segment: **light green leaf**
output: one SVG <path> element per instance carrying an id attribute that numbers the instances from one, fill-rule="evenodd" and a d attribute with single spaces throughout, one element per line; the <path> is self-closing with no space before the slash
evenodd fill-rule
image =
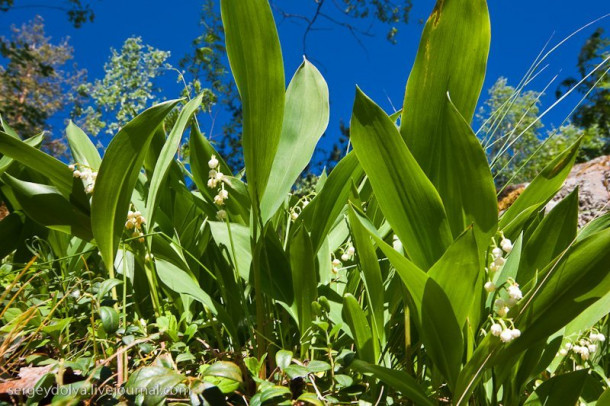
<path id="1" fill-rule="evenodd" d="M 358 88 L 351 123 L 351 139 L 358 159 L 369 179 L 380 207 L 392 228 L 401 241 L 407 254 L 416 265 L 423 269 L 427 269 L 439 259 L 452 240 L 451 232 L 442 202 L 437 192 L 409 151 L 395 126 L 384 112 Z"/>
<path id="2" fill-rule="evenodd" d="M 524 406 L 562 405 L 570 405 L 577 404 L 581 393 L 585 385 L 588 375 L 588 370 L 581 370 L 565 374 L 555 376 L 539 385 L 532 394 L 525 401 Z"/>
<path id="3" fill-rule="evenodd" d="M 456 136 L 452 131 L 449 102 L 447 98 L 448 92 L 458 111 L 468 124 L 472 120 L 480 92 L 483 84 L 490 41 L 490 24 L 486 0 L 442 0 L 438 1 L 425 26 L 420 42 L 417 55 L 407 83 L 400 131 L 414 157 L 435 185 L 450 168 L 457 170 L 458 160 L 471 158 L 456 156 L 450 162 L 441 162 L 448 155 L 442 149 L 450 149 L 454 144 L 450 137 Z"/>
<path id="4" fill-rule="evenodd" d="M 438 1 L 424 29 L 415 62 L 408 80 L 403 107 L 400 131 L 411 152 L 427 176 L 437 189 L 442 199 L 453 234 L 456 238 L 469 224 L 474 223 L 480 248 L 486 247 L 497 226 L 497 204 L 493 180 L 484 151 L 469 125 L 472 119 L 484 79 L 490 40 L 490 24 L 486 0 L 453 0 L 448 1 Z"/>
<path id="5" fill-rule="evenodd" d="M 304 223 L 308 231 L 310 231 L 312 244 L 315 253 L 318 252 L 339 216 L 344 209 L 347 202 L 353 184 L 358 184 L 363 176 L 363 172 L 354 153 L 350 153 L 342 159 L 331 172 L 322 189 L 314 199 L 308 204 L 299 217 Z"/>
<path id="6" fill-rule="evenodd" d="M 250 232 L 249 228 L 235 223 L 230 223 L 230 234 L 228 224 L 223 222 L 208 222 L 213 237 L 218 245 L 225 248 L 233 264 L 237 269 L 239 274 L 245 281 L 249 281 L 250 271 L 250 267 L 252 260 L 252 255 L 250 241 Z"/>
<path id="7" fill-rule="evenodd" d="M 276 353 L 276 363 L 279 368 L 283 370 L 290 365 L 293 357 L 293 353 L 290 351 L 285 350 L 281 350 Z"/>
<path id="8" fill-rule="evenodd" d="M 101 163 L 101 158 L 97 149 L 88 136 L 77 126 L 70 120 L 66 130 L 67 139 L 75 162 L 89 167 L 94 171 L 98 170 Z"/>
<path id="9" fill-rule="evenodd" d="M 310 326 L 312 321 L 311 305 L 317 298 L 317 277 L 315 265 L 315 257 L 310 239 L 308 234 L 304 227 L 300 227 L 295 233 L 290 242 L 290 247 L 289 251 L 294 295 L 298 319 L 298 324 L 302 336 Z"/>
<path id="10" fill-rule="evenodd" d="M 11 166 L 11 164 L 15 161 L 9 156 L 2 156 L 0 159 L 0 176 Z M 45 135 L 41 134 L 27 139 L 23 141 L 30 146 L 35 148 L 39 148 L 43 140 L 44 136 Z"/>
<path id="11" fill-rule="evenodd" d="M 295 181 L 308 164 L 312 157 L 317 143 L 326 129 L 329 119 L 329 101 L 327 84 L 317 69 L 305 59 L 303 63 L 298 69 L 289 86 L 286 93 L 286 101 L 282 131 L 267 187 L 261 203 L 261 210 L 264 223 L 275 213 L 290 191 Z"/>
<path id="12" fill-rule="evenodd" d="M 373 339 L 372 331 L 365 314 L 355 297 L 350 294 L 345 294 L 343 302 L 343 317 L 352 332 L 358 356 L 362 359 L 370 363 L 376 364 L 380 353 L 379 343 Z"/>
<path id="13" fill-rule="evenodd" d="M 381 344 L 385 344 L 385 331 L 384 312 L 385 294 L 382 275 L 375 249 L 370 239 L 369 234 L 359 220 L 353 208 L 349 208 L 349 218 L 352 234 L 354 240 L 357 258 L 361 268 L 365 290 L 364 289 L 371 312 L 371 324 L 373 328 L 374 339 L 379 340 Z"/>
<path id="14" fill-rule="evenodd" d="M 157 207 L 158 194 L 165 180 L 174 157 L 179 147 L 182 136 L 193 115 L 201 105 L 203 93 L 192 100 L 188 102 L 180 112 L 176 121 L 163 147 L 156 163 L 150 183 L 146 205 L 146 218 L 151 225 L 153 224 L 155 211 Z"/>
<path id="15" fill-rule="evenodd" d="M 73 185 L 75 182 L 72 172 L 64 163 L 48 155 L 29 144 L 3 132 L 0 132 L 0 152 L 43 175 L 47 177 L 60 192 L 67 197 L 72 194 Z M 37 140 L 31 144 L 37 144 Z"/>
<path id="16" fill-rule="evenodd" d="M 530 281 L 535 275 L 535 274 L 543 269 L 555 258 L 568 247 L 575 238 L 577 233 L 579 200 L 578 197 L 578 187 L 555 206 L 536 228 L 528 240 L 524 248 L 517 277 L 517 281 L 523 285 Z"/>
<path id="17" fill-rule="evenodd" d="M 221 13 L 225 34 L 228 58 L 242 102 L 243 112 L 243 127 L 242 140 L 248 185 L 255 208 L 259 204 L 266 186 L 280 139 L 284 114 L 285 88 L 284 70 L 280 44 L 271 8 L 267 0 L 221 0 Z"/>
<path id="18" fill-rule="evenodd" d="M 506 212 L 501 216 L 499 225 L 500 229 L 504 229 L 508 225 L 522 213 L 532 209 L 537 209 L 543 206 L 558 192 L 569 173 L 574 163 L 581 140 L 579 140 L 550 162 L 532 182 L 526 188 L 519 196 Z"/>
<path id="19" fill-rule="evenodd" d="M 175 106 L 178 101 L 168 101 L 155 106 L 145 111 L 122 128 L 109 144 L 99 170 L 91 205 L 91 220 L 93 233 L 107 269 L 112 267 L 119 241 L 124 228 L 127 214 L 132 194 L 151 139 L 156 129 Z"/>
<path id="20" fill-rule="evenodd" d="M 92 240 L 92 235 L 89 214 L 72 205 L 55 187 L 46 185 L 23 181 L 6 174 L 1 178 L 11 187 L 15 197 L 27 215 L 33 220 L 46 227 L 63 232 L 70 235 L 75 235 L 85 240 Z"/>
<path id="21" fill-rule="evenodd" d="M 411 376 L 404 372 L 370 364 L 360 360 L 354 360 L 349 366 L 362 374 L 371 374 L 376 378 L 380 380 L 394 389 L 402 393 L 407 399 L 412 401 L 419 405 L 432 406 L 436 403 L 430 400 L 424 388 Z"/>
<path id="22" fill-rule="evenodd" d="M 460 236 L 456 240 L 447 250 L 439 260 L 431 268 L 428 273 L 429 277 L 435 280 L 446 294 L 456 317 L 459 326 L 463 326 L 474 301 L 476 295 L 481 295 L 481 285 L 476 285 L 482 270 L 480 265 L 474 231 L 471 227 Z"/>
<path id="23" fill-rule="evenodd" d="M 211 298 L 208 293 L 202 290 L 197 282 L 186 272 L 169 262 L 157 258 L 155 261 L 157 273 L 161 281 L 171 290 L 177 293 L 187 295 L 209 308 L 212 313 L 218 316 L 219 320 L 223 323 L 225 327 L 233 337 L 237 337 L 235 325 L 224 309 Z"/>

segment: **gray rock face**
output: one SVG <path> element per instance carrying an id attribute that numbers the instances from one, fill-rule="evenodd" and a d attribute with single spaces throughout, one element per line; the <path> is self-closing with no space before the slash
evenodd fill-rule
<path id="1" fill-rule="evenodd" d="M 553 207 L 563 198 L 571 192 L 577 187 L 579 188 L 579 226 L 581 227 L 590 221 L 610 211 L 610 155 L 608 156 L 602 156 L 585 163 L 575 165 L 560 191 L 555 197 L 547 206 L 547 211 Z"/>

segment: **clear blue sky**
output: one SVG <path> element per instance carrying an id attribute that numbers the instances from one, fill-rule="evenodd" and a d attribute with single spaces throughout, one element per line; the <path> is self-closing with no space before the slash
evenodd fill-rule
<path id="1" fill-rule="evenodd" d="M 323 21 L 317 27 L 322 29 L 311 33 L 308 42 L 308 54 L 324 75 L 330 87 L 331 101 L 331 121 L 324 145 L 330 145 L 338 134 L 339 120 L 349 121 L 356 83 L 388 111 L 401 107 L 407 77 L 414 58 L 423 26 L 419 21 L 425 21 L 434 4 L 434 0 L 414 0 L 410 24 L 401 26 L 397 45 L 390 44 L 385 38 L 387 26 L 375 23 L 370 30 L 376 34 L 373 38 L 362 37 L 363 47 L 345 30 Z M 118 48 L 127 37 L 134 35 L 142 36 L 145 43 L 172 52 L 171 62 L 177 65 L 178 60 L 191 49 L 191 41 L 200 33 L 199 20 L 200 1 L 186 0 L 170 2 L 158 0 L 100 0 L 94 3 L 95 21 L 75 30 L 62 12 L 44 9 L 26 8 L 0 14 L 0 34 L 7 36 L 10 24 L 19 24 L 30 19 L 37 13 L 45 17 L 48 34 L 57 39 L 68 36 L 75 49 L 76 63 L 88 70 L 90 80 L 103 75 L 103 64 L 107 60 L 110 47 Z M 481 101 L 485 99 L 487 90 L 499 76 L 507 77 L 510 84 L 517 84 L 547 40 L 553 35 L 552 45 L 579 27 L 610 12 L 610 2 L 603 0 L 488 0 L 492 24 L 492 41 L 487 76 Z M 603 26 L 610 35 L 610 18 L 606 18 L 577 36 L 559 49 L 548 61 L 549 67 L 529 88 L 540 91 L 554 75 L 559 74 L 558 84 L 561 79 L 574 74 L 577 55 L 583 43 L 596 27 Z M 284 54 L 287 80 L 302 61 L 302 47 L 303 23 L 288 19 L 278 25 Z M 567 100 L 543 120 L 547 128 L 560 124 L 577 100 L 573 98 Z M 313 15 L 314 9 L 310 0 L 277 1 L 290 12 Z M 178 86 L 173 79 L 163 82 L 168 88 L 165 95 L 169 99 L 177 96 Z M 546 108 L 554 101 L 554 92 L 557 86 L 553 83 L 543 103 Z M 330 6 L 327 11 L 332 13 L 332 2 L 327 2 Z M 36 1 L 22 0 L 23 4 Z"/>

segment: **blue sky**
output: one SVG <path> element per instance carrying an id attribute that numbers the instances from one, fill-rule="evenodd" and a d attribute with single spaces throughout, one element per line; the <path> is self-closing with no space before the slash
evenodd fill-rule
<path id="1" fill-rule="evenodd" d="M 309 34 L 307 46 L 308 56 L 319 68 L 329 84 L 331 99 L 331 121 L 323 147 L 332 144 L 339 132 L 338 128 L 341 119 L 348 123 L 356 84 L 388 111 L 401 107 L 405 84 L 415 55 L 423 26 L 419 21 L 425 20 L 435 4 L 433 0 L 414 0 L 410 24 L 401 26 L 396 45 L 390 44 L 385 38 L 388 26 L 374 23 L 369 29 L 375 37 L 361 37 L 362 47 L 350 32 L 323 21 L 316 26 L 320 29 Z M 158 0 L 101 0 L 94 2 L 95 22 L 76 30 L 71 26 L 62 12 L 32 8 L 19 9 L 0 14 L 0 35 L 7 35 L 10 24 L 19 24 L 39 13 L 45 18 L 47 33 L 56 39 L 68 36 L 75 49 L 75 59 L 79 66 L 88 69 L 90 79 L 100 78 L 111 47 L 119 48 L 126 38 L 133 35 L 142 36 L 145 43 L 172 52 L 171 62 L 176 64 L 183 55 L 191 51 L 191 41 L 200 33 L 199 20 L 200 1 L 191 0 L 169 2 Z M 550 37 L 552 45 L 585 24 L 610 12 L 610 2 L 602 0 L 488 0 L 492 25 L 492 40 L 487 75 L 481 100 L 485 99 L 487 90 L 499 76 L 506 76 L 510 84 L 516 85 Z M 577 55 L 583 43 L 596 27 L 602 26 L 610 34 L 610 18 L 606 18 L 569 41 L 548 59 L 548 68 L 529 88 L 540 91 L 558 73 L 560 78 L 549 89 L 549 95 L 542 100 L 545 107 L 554 102 L 554 92 L 561 79 L 574 74 Z M 280 23 L 278 18 L 280 36 L 285 60 L 286 76 L 288 80 L 303 59 L 302 38 L 305 25 L 295 20 L 286 20 Z M 559 125 L 579 98 L 569 98 L 555 109 L 543 121 L 547 129 Z M 310 0 L 278 0 L 278 4 L 291 12 L 310 15 L 315 11 Z M 164 81 L 166 99 L 176 97 L 179 88 L 172 77 Z M 328 2 L 328 12 L 334 14 L 332 2 Z M 204 131 L 209 123 L 202 123 Z M 360 27 L 369 27 L 367 22 Z"/>

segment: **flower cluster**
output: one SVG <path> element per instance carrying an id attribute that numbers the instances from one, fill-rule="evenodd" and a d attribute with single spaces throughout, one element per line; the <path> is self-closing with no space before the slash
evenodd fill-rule
<path id="1" fill-rule="evenodd" d="M 73 176 L 82 180 L 85 187 L 85 193 L 89 194 L 93 193 L 95 183 L 98 173 L 97 171 L 92 171 L 91 168 L 85 166 L 77 163 L 69 165 L 69 167 L 73 172 Z"/>
<path id="2" fill-rule="evenodd" d="M 208 162 L 209 170 L 209 177 L 207 185 L 209 188 L 214 190 L 218 193 L 213 197 L 214 203 L 218 206 L 224 206 L 225 202 L 229 197 L 228 191 L 224 188 L 224 183 L 226 179 L 225 175 L 221 172 L 219 166 L 219 162 L 215 155 L 212 155 L 211 159 Z M 226 218 L 226 211 L 220 208 L 217 214 L 218 219 L 223 220 Z"/>
<path id="3" fill-rule="evenodd" d="M 500 297 L 495 300 L 494 304 L 496 308 L 496 312 L 498 316 L 502 317 L 506 317 L 511 307 L 513 307 L 516 303 L 524 297 L 520 289 L 518 284 L 513 280 L 509 280 L 508 283 L 509 284 L 506 290 L 508 297 L 505 299 Z M 489 281 L 485 286 L 486 290 L 495 290 L 495 286 L 489 286 Z"/>
<path id="4" fill-rule="evenodd" d="M 496 322 L 492 320 L 492 324 L 490 328 L 490 332 L 492 335 L 500 338 L 502 342 L 507 343 L 512 341 L 517 338 L 521 336 L 521 331 L 513 326 L 510 329 L 506 326 L 503 320 Z"/>
<path id="5" fill-rule="evenodd" d="M 492 273 L 499 271 L 505 263 L 506 261 L 504 257 L 504 253 L 508 254 L 512 251 L 513 247 L 512 242 L 506 238 L 502 234 L 502 239 L 500 242 L 500 247 L 496 247 L 492 249 L 493 262 L 489 266 L 489 271 Z"/>
<path id="6" fill-rule="evenodd" d="M 133 238 L 138 238 L 138 242 L 144 242 L 144 235 L 142 227 L 146 222 L 146 220 L 139 211 L 134 211 L 129 210 L 127 220 L 125 224 L 125 228 L 130 232 Z"/>
<path id="7" fill-rule="evenodd" d="M 393 236 L 393 240 L 392 245 L 394 249 L 395 250 L 401 252 L 403 248 L 402 242 L 400 240 L 397 235 L 394 234 Z"/>
<path id="8" fill-rule="evenodd" d="M 346 262 L 352 260 L 355 254 L 355 249 L 352 244 L 351 241 L 343 251 L 343 253 L 341 256 L 341 261 Z"/>
<path id="9" fill-rule="evenodd" d="M 604 342 L 605 338 L 604 334 L 592 331 L 587 338 L 582 338 L 575 343 L 569 342 L 564 345 L 564 347 L 559 350 L 558 355 L 566 357 L 571 352 L 575 354 L 578 354 L 583 361 L 587 360 L 597 351 L 599 342 Z"/>
<path id="10" fill-rule="evenodd" d="M 290 212 L 291 220 L 296 221 L 304 208 L 309 204 L 309 200 L 307 198 L 303 198 L 299 200 L 295 206 L 291 208 Z"/>
<path id="11" fill-rule="evenodd" d="M 332 262 L 332 272 L 336 274 L 342 266 L 343 265 L 341 261 L 335 258 Z"/>

